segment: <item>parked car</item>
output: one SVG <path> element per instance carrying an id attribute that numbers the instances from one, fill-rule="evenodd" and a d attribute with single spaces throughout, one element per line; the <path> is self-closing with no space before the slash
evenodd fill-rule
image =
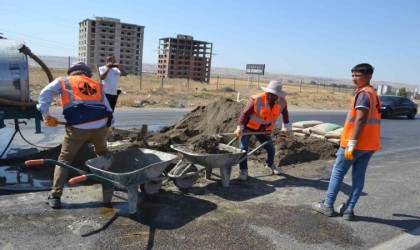
<path id="1" fill-rule="evenodd" d="M 386 95 L 382 95 L 378 97 L 380 98 L 382 104 L 381 109 L 381 114 L 382 118 L 391 118 L 395 116 L 406 116 L 410 119 L 414 119 L 417 113 L 418 107 L 419 106 L 408 98 L 399 96 Z"/>

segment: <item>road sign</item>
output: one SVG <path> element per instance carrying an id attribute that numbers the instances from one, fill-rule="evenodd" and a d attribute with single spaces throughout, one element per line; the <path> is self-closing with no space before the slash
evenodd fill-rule
<path id="1" fill-rule="evenodd" d="M 264 75 L 265 68 L 265 64 L 247 64 L 246 67 L 246 74 L 260 75 Z"/>

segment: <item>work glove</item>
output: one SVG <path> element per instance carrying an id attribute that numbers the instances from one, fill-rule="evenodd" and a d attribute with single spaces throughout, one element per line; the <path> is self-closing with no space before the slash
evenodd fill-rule
<path id="1" fill-rule="evenodd" d="M 242 130 L 242 129 L 239 125 L 233 134 L 237 137 L 241 137 L 243 135 Z"/>
<path id="2" fill-rule="evenodd" d="M 289 121 L 289 123 L 284 123 L 282 124 L 282 128 L 280 132 L 281 133 L 285 135 L 289 135 L 292 130 L 292 125 Z"/>
<path id="3" fill-rule="evenodd" d="M 353 154 L 355 146 L 356 146 L 357 140 L 349 140 L 349 141 L 346 148 L 344 152 L 344 156 L 346 160 L 353 160 L 354 158 Z"/>
<path id="4" fill-rule="evenodd" d="M 107 114 L 108 119 L 107 121 L 107 125 L 106 123 L 107 127 L 110 127 L 113 122 L 113 112 L 108 111 Z"/>
<path id="5" fill-rule="evenodd" d="M 46 116 L 43 118 L 44 122 L 45 125 L 48 126 L 56 127 L 58 123 L 58 119 L 55 117 L 49 115 L 47 116 Z"/>

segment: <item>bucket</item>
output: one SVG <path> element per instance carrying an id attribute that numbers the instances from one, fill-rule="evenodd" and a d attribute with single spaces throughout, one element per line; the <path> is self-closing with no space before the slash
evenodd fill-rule
<path id="1" fill-rule="evenodd" d="M 19 52 L 19 49 L 23 43 L 13 40 L 4 39 L 0 39 L 0 98 L 13 101 L 24 102 L 30 102 L 29 93 L 29 85 L 28 62 L 27 56 L 24 54 Z"/>

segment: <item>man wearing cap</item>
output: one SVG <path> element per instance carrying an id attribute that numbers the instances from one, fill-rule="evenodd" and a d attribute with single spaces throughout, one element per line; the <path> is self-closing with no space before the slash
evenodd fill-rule
<path id="1" fill-rule="evenodd" d="M 50 126 L 57 126 L 59 120 L 55 117 L 50 115 L 49 110 L 52 101 L 55 96 L 60 96 L 63 109 L 63 114 L 66 121 L 65 133 L 58 161 L 65 164 L 71 165 L 78 151 L 86 142 L 90 142 L 94 145 L 95 153 L 101 155 L 107 153 L 107 138 L 112 118 L 112 110 L 105 96 L 102 84 L 92 79 L 92 70 L 83 62 L 76 62 L 71 65 L 67 72 L 68 76 L 55 79 L 42 90 L 38 99 L 37 109 L 42 113 L 45 125 Z M 60 196 L 62 196 L 64 185 L 67 180 L 68 170 L 57 165 L 54 172 L 53 186 L 48 198 L 48 202 L 51 208 L 56 209 L 61 209 L 61 204 Z M 109 194 L 109 187 L 104 187 L 104 193 L 106 188 Z M 106 201 L 103 202 L 110 203 L 110 199 Z"/>
<path id="2" fill-rule="evenodd" d="M 274 164 L 275 149 L 272 140 L 271 133 L 277 121 L 279 115 L 282 114 L 283 121 L 282 132 L 286 134 L 291 130 L 291 124 L 288 116 L 287 103 L 285 97 L 288 94 L 282 90 L 282 84 L 276 80 L 271 80 L 267 87 L 262 87 L 263 93 L 251 96 L 249 101 L 239 119 L 237 128 L 234 133 L 236 137 L 240 137 L 239 142 L 239 148 L 248 151 L 250 139 L 252 135 L 248 135 L 245 133 L 261 132 L 261 134 L 257 134 L 256 136 L 260 143 L 269 142 L 263 146 L 267 153 L 265 161 L 265 167 L 270 170 L 272 174 L 279 174 L 279 170 Z M 243 181 L 248 178 L 248 170 L 247 161 L 245 160 L 240 163 L 240 172 L 238 179 Z"/>
<path id="3" fill-rule="evenodd" d="M 115 108 L 120 90 L 118 90 L 118 81 L 120 76 L 127 76 L 126 70 L 125 72 L 116 61 L 115 56 L 108 56 L 106 59 L 106 65 L 99 68 L 99 71 L 102 82 L 105 86 L 105 93 L 108 100 L 113 111 L 115 110 Z"/>

